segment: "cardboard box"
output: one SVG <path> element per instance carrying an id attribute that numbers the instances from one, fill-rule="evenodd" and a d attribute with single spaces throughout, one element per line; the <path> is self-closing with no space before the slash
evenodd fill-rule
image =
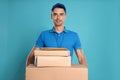
<path id="1" fill-rule="evenodd" d="M 73 65 L 70 67 L 39 67 L 39 68 L 33 65 L 30 65 L 26 67 L 26 80 L 88 80 L 88 70 L 87 66 L 81 65 Z"/>
<path id="2" fill-rule="evenodd" d="M 64 48 L 41 48 L 36 50 L 35 49 L 34 54 L 36 56 L 70 56 L 70 51 Z"/>
<path id="3" fill-rule="evenodd" d="M 37 67 L 44 66 L 71 66 L 71 56 L 66 57 L 56 56 L 36 56 L 36 63 Z"/>

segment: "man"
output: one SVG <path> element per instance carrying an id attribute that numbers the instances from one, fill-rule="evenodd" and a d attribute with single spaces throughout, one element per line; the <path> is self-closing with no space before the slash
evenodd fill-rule
<path id="1" fill-rule="evenodd" d="M 66 18 L 66 9 L 64 5 L 59 3 L 55 4 L 52 8 L 51 19 L 53 20 L 54 26 L 51 30 L 47 30 L 42 32 L 38 38 L 38 40 L 37 40 L 35 45 L 32 50 L 28 58 L 27 66 L 28 64 L 29 66 L 29 64 L 34 62 L 34 56 L 33 51 L 38 48 L 47 47 L 67 48 L 69 51 L 70 49 L 70 53 L 71 57 L 73 54 L 73 50 L 75 50 L 75 52 L 78 58 L 80 64 L 87 65 L 86 60 L 83 53 L 81 46 L 80 40 L 77 34 L 77 33 L 74 32 L 66 29 L 64 26 L 64 22 Z"/>

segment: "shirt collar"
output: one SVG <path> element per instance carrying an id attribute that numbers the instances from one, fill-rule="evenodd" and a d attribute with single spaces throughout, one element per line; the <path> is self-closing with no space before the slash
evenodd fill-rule
<path id="1" fill-rule="evenodd" d="M 68 31 L 65 27 L 64 28 L 63 32 L 67 33 Z M 49 31 L 52 32 L 56 32 L 54 29 L 54 27 Z"/>

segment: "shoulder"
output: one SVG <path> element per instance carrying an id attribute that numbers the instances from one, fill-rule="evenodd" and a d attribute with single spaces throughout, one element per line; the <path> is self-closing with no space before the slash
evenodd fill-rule
<path id="1" fill-rule="evenodd" d="M 41 31 L 39 34 L 39 37 L 43 37 L 42 38 L 46 36 L 49 36 L 50 32 L 50 30 L 43 30 L 45 31 Z"/>
<path id="2" fill-rule="evenodd" d="M 74 35 L 78 35 L 77 32 L 70 30 L 66 30 L 68 34 Z"/>
<path id="3" fill-rule="evenodd" d="M 67 30 L 66 35 L 67 36 L 74 39 L 75 40 L 79 39 L 79 36 L 77 32 L 71 30 Z"/>

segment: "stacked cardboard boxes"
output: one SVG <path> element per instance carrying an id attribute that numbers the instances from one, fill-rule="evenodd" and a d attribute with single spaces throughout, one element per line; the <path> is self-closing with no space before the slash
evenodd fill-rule
<path id="1" fill-rule="evenodd" d="M 26 68 L 26 73 L 25 80 L 88 80 L 88 70 L 87 66 L 83 65 L 74 65 L 72 64 L 71 66 L 71 59 L 69 51 L 66 49 L 61 49 L 63 48 L 57 49 L 58 48 L 51 49 L 43 48 L 45 49 L 36 50 L 34 51 L 36 59 L 35 62 L 36 65 L 32 64 L 28 65 Z"/>
<path id="2" fill-rule="evenodd" d="M 63 48 L 40 48 L 42 49 L 38 49 L 34 51 L 35 59 L 35 64 L 38 66 L 36 67 L 47 66 L 71 66 L 71 58 L 70 53 L 67 49 Z"/>
<path id="3" fill-rule="evenodd" d="M 32 65 L 27 66 L 26 69 L 26 80 L 88 80 L 88 70 L 87 66 L 81 65 L 73 65 L 73 63 L 70 67 L 66 66 L 68 67 L 64 66 L 66 67 L 35 67 L 37 66 L 30 64 Z"/>

